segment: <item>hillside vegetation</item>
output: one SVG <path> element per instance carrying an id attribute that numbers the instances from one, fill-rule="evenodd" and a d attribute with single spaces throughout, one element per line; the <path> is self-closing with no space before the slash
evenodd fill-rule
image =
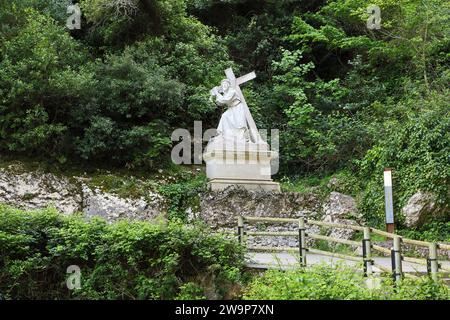
<path id="1" fill-rule="evenodd" d="M 188 226 L 174 222 L 133 222 L 123 221 L 112 225 L 101 219 L 95 219 L 88 222 L 80 216 L 74 215 L 67 217 L 51 209 L 29 212 L 25 212 L 0 205 L 0 299 L 161 299 L 204 299 L 233 298 L 233 287 L 242 281 L 243 252 L 236 242 L 222 235 L 213 234 L 203 225 Z M 68 290 L 66 283 L 71 272 L 66 270 L 70 266 L 77 266 L 81 272 L 81 286 L 76 290 Z"/>
<path id="2" fill-rule="evenodd" d="M 77 215 L 65 216 L 51 209 L 27 212 L 0 205 L 0 300 L 19 299 L 157 299 L 283 299 L 324 299 L 328 300 L 359 299 L 389 300 L 393 299 L 420 300 L 449 300 L 448 287 L 442 281 L 434 282 L 428 277 L 404 280 L 394 288 L 390 275 L 379 276 L 379 285 L 366 286 L 366 279 L 352 267 L 341 265 L 334 266 L 316 265 L 310 268 L 285 271 L 271 270 L 262 275 L 244 271 L 243 251 L 235 239 L 219 234 L 212 234 L 209 229 L 201 225 L 188 226 L 173 222 L 130 222 L 126 221 L 110 224 L 100 219 L 88 221 Z M 79 287 L 67 289 L 74 273 L 72 267 L 76 266 L 80 272 Z"/>
<path id="3" fill-rule="evenodd" d="M 245 85 L 244 93 L 259 128 L 280 129 L 280 172 L 276 178 L 294 186 L 307 179 L 321 180 L 336 173 L 351 183 L 350 192 L 358 195 L 360 207 L 367 221 L 376 226 L 383 223 L 383 198 L 382 171 L 384 167 L 394 168 L 396 214 L 411 195 L 420 190 L 428 190 L 436 194 L 438 204 L 448 208 L 450 179 L 449 42 L 448 23 L 450 4 L 444 0 L 373 0 L 381 9 L 381 30 L 370 30 L 366 27 L 368 2 L 360 0 L 321 1 L 205 0 L 78 0 L 82 15 L 81 30 L 69 30 L 66 26 L 68 0 L 0 0 L 0 152 L 3 156 L 35 158 L 63 167 L 67 166 L 121 168 L 149 171 L 170 166 L 171 132 L 177 128 L 192 129 L 195 120 L 202 120 L 204 129 L 217 126 L 221 110 L 209 102 L 209 89 L 221 80 L 225 68 L 232 66 L 238 75 L 255 70 L 258 78 Z"/>

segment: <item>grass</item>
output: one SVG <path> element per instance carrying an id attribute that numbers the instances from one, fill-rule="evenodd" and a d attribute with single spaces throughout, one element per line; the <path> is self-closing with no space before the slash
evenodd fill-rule
<path id="1" fill-rule="evenodd" d="M 290 176 L 292 177 L 284 176 L 280 178 L 280 184 L 283 192 L 297 192 L 301 193 L 314 192 L 326 196 L 332 191 L 343 193 L 348 195 L 355 196 L 362 190 L 359 181 L 354 174 L 346 170 L 342 170 L 334 173 L 324 173 L 320 175 Z"/>
<path id="2" fill-rule="evenodd" d="M 320 240 L 315 240 L 313 248 L 315 248 L 319 250 L 325 251 L 350 255 L 354 255 L 355 249 L 348 245 L 339 243 L 335 244 L 331 244 L 327 241 L 318 239 Z"/>
<path id="3" fill-rule="evenodd" d="M 386 237 L 376 234 L 372 233 L 370 235 L 372 243 L 373 242 L 383 242 L 387 240 Z M 362 241 L 363 237 L 363 232 L 359 231 L 357 231 L 354 236 L 352 240 L 357 241 Z"/>

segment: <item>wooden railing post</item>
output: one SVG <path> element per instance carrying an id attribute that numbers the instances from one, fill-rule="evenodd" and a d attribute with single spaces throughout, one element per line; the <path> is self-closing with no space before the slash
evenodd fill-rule
<path id="1" fill-rule="evenodd" d="M 306 235 L 305 224 L 305 220 L 302 216 L 298 221 L 299 227 L 299 235 L 298 239 L 299 243 L 299 247 L 300 265 L 302 266 L 306 266 L 307 262 L 306 261 Z"/>
<path id="2" fill-rule="evenodd" d="M 401 237 L 396 235 L 395 235 L 393 239 L 393 248 L 391 252 L 392 269 L 393 279 L 395 282 L 399 282 L 402 278 L 402 268 L 401 247 Z"/>
<path id="3" fill-rule="evenodd" d="M 238 216 L 238 231 L 237 229 L 238 240 L 239 244 L 243 245 L 244 235 L 244 220 L 242 216 Z"/>
<path id="4" fill-rule="evenodd" d="M 427 260 L 428 272 L 431 277 L 434 281 L 438 281 L 438 270 L 437 251 L 437 244 L 432 242 L 429 246 L 429 256 Z"/>
<path id="5" fill-rule="evenodd" d="M 364 269 L 364 276 L 371 276 L 373 271 L 372 270 L 372 265 L 373 263 L 371 255 L 371 245 L 370 228 L 368 227 L 364 227 L 363 234 L 364 232 L 362 244 Z"/>

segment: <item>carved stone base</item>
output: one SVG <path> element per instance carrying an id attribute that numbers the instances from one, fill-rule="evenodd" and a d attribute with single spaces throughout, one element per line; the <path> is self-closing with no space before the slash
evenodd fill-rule
<path id="1" fill-rule="evenodd" d="M 244 188 L 247 190 L 261 191 L 272 192 L 281 192 L 279 183 L 271 181 L 255 180 L 245 180 L 217 179 L 213 179 L 208 182 L 208 186 L 209 190 L 214 191 L 220 191 L 230 186 L 239 186 Z"/>
<path id="2" fill-rule="evenodd" d="M 211 150 L 206 152 L 203 156 L 206 163 L 206 173 L 209 180 L 209 186 L 212 191 L 219 191 L 233 185 L 237 186 L 241 186 L 248 190 L 255 190 L 280 192 L 280 187 L 278 183 L 272 181 L 271 176 L 271 161 L 279 157 L 276 152 L 265 150 L 256 150 L 252 148 L 247 148 L 247 150 Z"/>

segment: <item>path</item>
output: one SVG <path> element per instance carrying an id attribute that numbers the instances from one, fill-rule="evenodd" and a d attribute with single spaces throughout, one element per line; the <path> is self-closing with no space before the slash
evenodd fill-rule
<path id="1" fill-rule="evenodd" d="M 259 253 L 249 252 L 247 255 L 246 263 L 248 267 L 260 269 L 283 269 L 281 270 L 292 269 L 298 266 L 298 255 L 291 253 Z M 339 261 L 344 263 L 350 266 L 358 264 L 358 262 L 340 258 L 336 258 L 318 254 L 307 253 L 307 265 L 312 265 L 322 263 L 324 262 L 331 265 L 335 264 Z M 410 273 L 426 273 L 427 269 L 425 265 L 421 265 L 404 261 L 403 260 L 402 265 L 403 272 Z M 391 270 L 391 259 L 388 257 L 374 257 L 375 263 L 387 268 Z M 450 261 L 440 261 L 439 263 L 447 267 L 450 267 Z M 374 266 L 373 268 L 374 272 L 380 272 L 380 270 Z"/>

